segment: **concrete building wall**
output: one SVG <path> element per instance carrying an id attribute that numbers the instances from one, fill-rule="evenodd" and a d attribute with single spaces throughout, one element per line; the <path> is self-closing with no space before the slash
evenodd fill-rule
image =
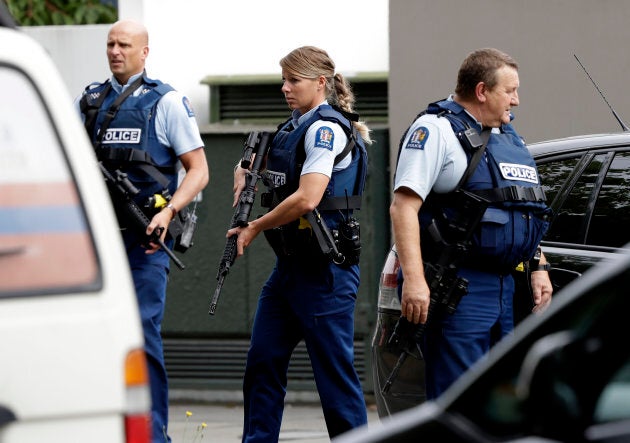
<path id="1" fill-rule="evenodd" d="M 594 132 L 619 131 L 620 126 L 575 59 L 574 54 L 578 56 L 618 114 L 630 123 L 630 92 L 627 87 L 630 70 L 630 54 L 627 47 L 630 40 L 630 2 L 622 0 L 461 0 L 390 0 L 389 5 L 389 55 L 389 111 L 393 159 L 401 135 L 418 111 L 431 101 L 445 97 L 453 91 L 460 63 L 469 52 L 482 47 L 495 47 L 512 55 L 520 65 L 520 105 L 515 111 L 515 128 L 530 142 Z"/>

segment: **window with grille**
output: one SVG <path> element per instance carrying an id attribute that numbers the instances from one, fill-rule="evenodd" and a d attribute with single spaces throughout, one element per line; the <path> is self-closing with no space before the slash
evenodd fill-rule
<path id="1" fill-rule="evenodd" d="M 201 82 L 210 86 L 210 123 L 278 123 L 287 118 L 290 113 L 281 91 L 281 82 L 278 76 L 212 76 L 206 78 Z M 362 120 L 369 122 L 387 122 L 388 110 L 388 90 L 387 75 L 383 73 L 372 73 L 346 77 L 351 85 L 356 98 L 355 111 L 359 113 Z"/>

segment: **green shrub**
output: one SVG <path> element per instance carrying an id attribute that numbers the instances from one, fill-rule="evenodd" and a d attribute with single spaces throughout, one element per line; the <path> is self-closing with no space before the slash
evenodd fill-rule
<path id="1" fill-rule="evenodd" d="M 66 25 L 93 24 L 112 23 L 117 20 L 117 10 L 113 6 L 104 4 L 96 0 L 6 0 L 7 5 L 17 24 L 21 26 Z"/>

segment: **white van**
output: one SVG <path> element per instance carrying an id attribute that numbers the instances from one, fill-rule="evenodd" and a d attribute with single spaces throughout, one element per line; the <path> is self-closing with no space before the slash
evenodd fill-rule
<path id="1" fill-rule="evenodd" d="M 108 194 L 91 146 L 56 67 L 42 48 L 16 28 L 3 27 L 0 20 L 0 443 L 79 442 L 102 443 L 145 443 L 150 441 L 150 399 L 141 325 L 132 280 Z"/>

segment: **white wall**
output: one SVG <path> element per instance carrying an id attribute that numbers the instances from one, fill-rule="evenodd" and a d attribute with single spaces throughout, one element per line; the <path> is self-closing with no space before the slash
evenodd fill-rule
<path id="1" fill-rule="evenodd" d="M 86 25 L 84 26 L 37 26 L 20 28 L 26 33 L 33 37 L 50 53 L 62 76 L 71 95 L 74 96 L 79 95 L 86 85 L 94 81 L 104 81 L 110 75 L 105 54 L 108 26 L 102 25 Z"/>
<path id="2" fill-rule="evenodd" d="M 260 74 L 278 74 L 278 84 L 280 89 L 280 76 L 279 59 L 296 47 L 308 44 L 321 47 L 327 51 L 336 63 L 337 70 L 342 73 L 388 71 L 388 0 L 322 0 L 315 2 L 272 0 L 179 0 L 119 0 L 119 18 L 140 20 L 148 27 L 150 38 L 150 52 L 147 64 L 148 75 L 166 82 L 188 95 L 192 102 L 200 125 L 208 123 L 208 87 L 199 83 L 207 75 Z M 105 53 L 105 42 L 109 25 L 80 27 L 43 27 L 22 28 L 42 43 L 53 56 L 72 95 L 78 95 L 89 82 L 105 80 L 109 75 Z"/>

